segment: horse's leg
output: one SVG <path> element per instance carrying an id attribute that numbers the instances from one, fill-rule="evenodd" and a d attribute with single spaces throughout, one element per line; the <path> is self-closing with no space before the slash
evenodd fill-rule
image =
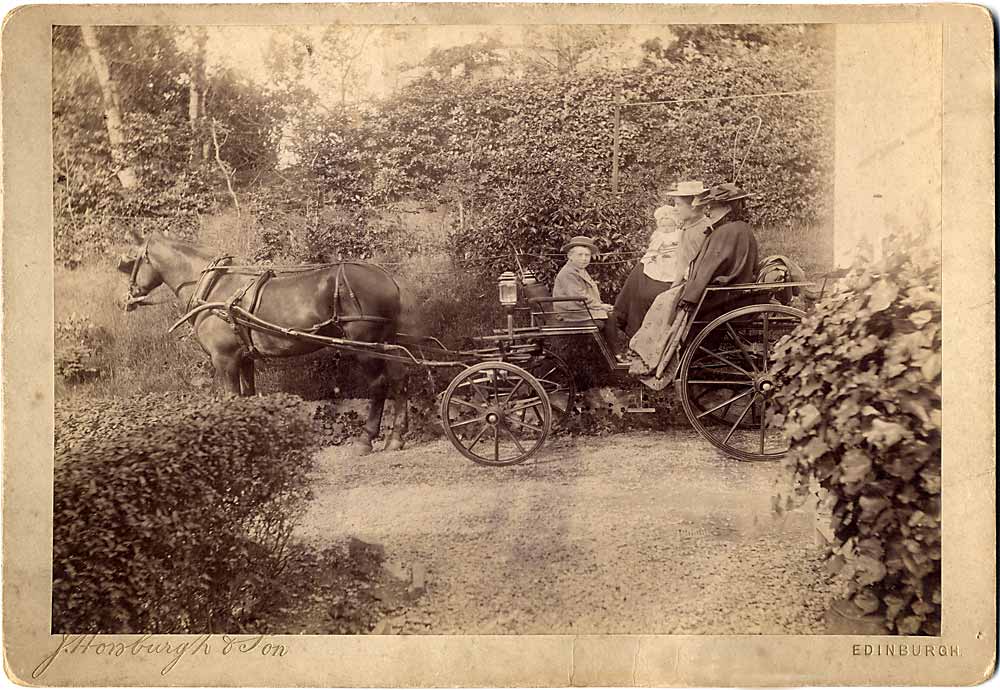
<path id="1" fill-rule="evenodd" d="M 255 378 L 255 362 L 253 358 L 249 357 L 244 357 L 240 365 L 240 382 L 241 394 L 245 396 L 252 396 L 256 395 Z"/>
<path id="2" fill-rule="evenodd" d="M 407 377 L 408 373 L 403 365 L 392 361 L 387 367 L 387 375 L 389 379 L 393 402 L 393 408 L 392 429 L 385 447 L 386 450 L 402 450 L 405 442 L 403 437 L 408 429 L 408 412 Z"/>
<path id="3" fill-rule="evenodd" d="M 196 321 L 195 334 L 201 347 L 210 357 L 217 379 L 221 380 L 226 393 L 237 396 L 241 395 L 241 367 L 245 354 L 242 344 L 227 323 L 213 315 L 205 315 Z"/>
<path id="4" fill-rule="evenodd" d="M 369 382 L 369 401 L 368 414 L 363 435 L 356 439 L 354 443 L 355 453 L 360 456 L 369 454 L 372 450 L 372 443 L 379 433 L 383 416 L 386 397 L 385 361 L 379 360 L 370 360 L 362 364 Z"/>
<path id="5" fill-rule="evenodd" d="M 367 368 L 374 375 L 369 380 L 369 414 L 365 426 L 365 432 L 370 445 L 379 434 L 383 417 L 385 404 L 387 396 L 388 382 L 386 375 L 386 362 L 381 360 L 375 360 Z"/>
<path id="6" fill-rule="evenodd" d="M 237 396 L 241 395 L 240 375 L 241 363 L 241 358 L 239 352 L 222 351 L 216 350 L 211 353 L 211 359 L 218 378 L 220 378 L 227 394 Z"/>

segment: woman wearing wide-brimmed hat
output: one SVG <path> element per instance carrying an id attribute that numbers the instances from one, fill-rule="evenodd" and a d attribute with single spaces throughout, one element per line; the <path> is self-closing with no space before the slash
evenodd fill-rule
<path id="1" fill-rule="evenodd" d="M 696 201 L 696 207 L 702 209 L 715 220 L 710 229 L 703 245 L 691 265 L 688 278 L 677 308 L 690 310 L 696 306 L 708 285 L 717 286 L 751 283 L 756 281 L 758 258 L 758 245 L 753 232 L 746 219 L 745 201 L 750 195 L 733 183 L 725 183 L 714 187 Z M 714 293 L 702 304 L 702 311 L 707 314 L 722 306 L 727 298 L 726 293 Z"/>
<path id="2" fill-rule="evenodd" d="M 646 314 L 655 299 L 683 277 L 686 268 L 699 249 L 707 226 L 703 212 L 694 205 L 695 200 L 709 191 L 701 181 L 683 181 L 662 193 L 664 200 L 670 200 L 670 204 L 663 204 L 654 211 L 656 226 L 645 254 L 629 274 L 615 302 L 615 311 L 618 317 L 619 325 L 630 337 L 639 329 Z"/>
<path id="3" fill-rule="evenodd" d="M 562 250 L 567 256 L 567 261 L 555 278 L 552 295 L 555 298 L 577 298 L 583 302 L 576 301 L 554 302 L 553 307 L 563 321 L 588 321 L 592 320 L 602 327 L 607 342 L 611 350 L 617 357 L 620 349 L 618 323 L 613 313 L 614 307 L 602 301 L 598 286 L 586 269 L 593 258 L 599 255 L 599 250 L 594 240 L 585 236 L 575 236 L 563 245 Z"/>

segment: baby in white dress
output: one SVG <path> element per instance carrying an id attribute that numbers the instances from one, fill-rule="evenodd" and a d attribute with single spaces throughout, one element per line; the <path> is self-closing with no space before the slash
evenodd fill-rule
<path id="1" fill-rule="evenodd" d="M 644 272 L 647 277 L 661 282 L 674 283 L 683 276 L 678 274 L 678 255 L 682 234 L 682 223 L 674 206 L 665 205 L 656 209 L 653 214 L 656 222 L 656 228 L 651 237 L 649 246 L 641 261 L 644 266 Z"/>

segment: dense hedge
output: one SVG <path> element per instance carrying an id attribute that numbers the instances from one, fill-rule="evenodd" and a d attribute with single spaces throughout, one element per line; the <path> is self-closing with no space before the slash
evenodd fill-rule
<path id="1" fill-rule="evenodd" d="M 689 59 L 661 61 L 631 68 L 478 80 L 461 77 L 426 76 L 404 87 L 397 94 L 358 113 L 338 112 L 302 131 L 298 155 L 310 163 L 306 172 L 327 193 L 327 202 L 349 208 L 376 207 L 400 198 L 429 198 L 463 209 L 454 243 L 465 253 L 485 257 L 509 253 L 511 241 L 526 251 L 547 252 L 557 248 L 566 237 L 581 232 L 598 236 L 604 246 L 622 251 L 644 243 L 657 188 L 687 177 L 714 182 L 732 179 L 735 135 L 741 132 L 741 157 L 754 128 L 746 119 L 757 114 L 763 124 L 740 173 L 740 181 L 754 192 L 749 207 L 756 227 L 828 222 L 832 188 L 832 96 L 822 93 L 624 108 L 621 129 L 621 194 L 611 194 L 614 99 L 620 94 L 628 102 L 826 89 L 831 86 L 832 68 L 828 46 L 788 44 L 697 55 Z"/>
<path id="2" fill-rule="evenodd" d="M 911 238 L 893 238 L 896 252 L 874 265 L 854 268 L 837 286 L 833 294 L 817 304 L 794 333 L 777 346 L 774 370 L 780 383 L 777 401 L 784 412 L 776 422 L 784 423 L 792 448 L 786 461 L 797 494 L 805 493 L 811 479 L 827 492 L 832 505 L 832 526 L 835 536 L 830 565 L 845 568 L 851 582 L 851 599 L 863 613 L 882 615 L 888 628 L 900 634 L 939 634 L 941 610 L 941 294 L 939 265 L 934 254 Z"/>
<path id="3" fill-rule="evenodd" d="M 308 494 L 310 422 L 298 398 L 286 395 L 224 400 L 195 395 L 170 394 L 56 405 L 53 544 L 53 632 L 85 633 L 186 633 L 242 629 L 266 609 L 277 575 L 285 568 L 292 525 Z"/>

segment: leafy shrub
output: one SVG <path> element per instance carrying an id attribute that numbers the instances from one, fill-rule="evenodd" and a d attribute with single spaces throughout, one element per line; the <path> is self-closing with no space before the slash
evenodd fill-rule
<path id="1" fill-rule="evenodd" d="M 126 633 L 185 633 L 244 628 L 265 611 L 277 578 L 286 565 L 291 529 L 308 494 L 306 482 L 310 464 L 310 420 L 298 398 L 284 395 L 224 400 L 189 394 L 163 394 L 56 406 L 53 549 L 53 630 L 59 632 Z"/>
<path id="2" fill-rule="evenodd" d="M 899 250 L 872 266 L 856 266 L 804 320 L 799 328 L 776 347 L 774 371 L 779 381 L 778 405 L 792 449 L 786 460 L 794 495 L 803 496 L 811 479 L 829 494 L 835 540 L 830 556 L 832 568 L 844 568 L 850 580 L 850 597 L 864 613 L 882 615 L 888 628 L 899 634 L 939 634 L 941 597 L 940 534 L 941 484 L 941 293 L 939 267 L 935 255 L 911 238 L 889 240 Z"/>
<path id="3" fill-rule="evenodd" d="M 55 365 L 56 375 L 65 382 L 71 384 L 79 383 L 99 377 L 102 373 L 98 357 L 111 341 L 110 335 L 102 328 L 93 324 L 87 317 L 74 314 L 67 319 L 56 323 L 54 331 L 56 348 L 55 355 Z"/>

